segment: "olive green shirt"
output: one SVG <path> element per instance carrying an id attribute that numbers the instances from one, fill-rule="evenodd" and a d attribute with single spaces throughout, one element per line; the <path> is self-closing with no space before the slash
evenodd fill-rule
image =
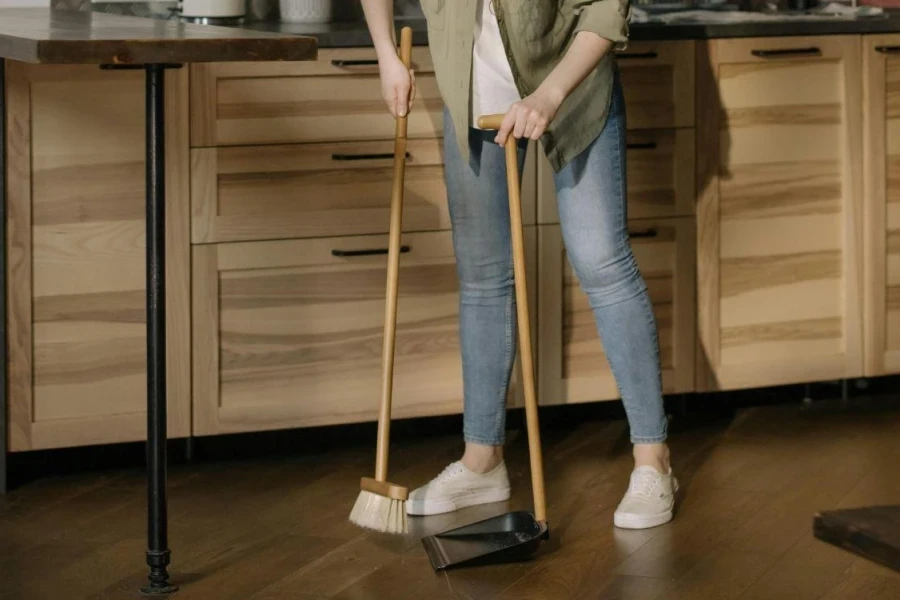
<path id="1" fill-rule="evenodd" d="M 621 49 L 627 43 L 630 0 L 493 0 L 503 42 L 518 90 L 523 98 L 533 93 L 558 64 L 578 32 L 589 31 L 612 41 Z M 429 43 L 441 94 L 452 118 L 461 152 L 468 159 L 468 132 L 471 122 L 470 109 L 472 58 L 478 0 L 420 0 L 428 25 Z M 552 167 L 558 171 L 591 144 L 604 128 L 609 109 L 615 68 L 614 53 L 609 53 L 564 102 L 541 141 Z"/>

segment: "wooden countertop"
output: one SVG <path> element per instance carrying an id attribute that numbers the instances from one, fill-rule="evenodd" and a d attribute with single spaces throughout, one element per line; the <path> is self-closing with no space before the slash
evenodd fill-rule
<path id="1" fill-rule="evenodd" d="M 0 8 L 0 57 L 31 63 L 66 64 L 136 64 L 247 61 L 295 61 L 314 60 L 318 54 L 316 38 L 245 30 L 237 28 L 187 24 L 176 21 L 123 16 L 93 12 L 62 11 L 45 8 Z"/>

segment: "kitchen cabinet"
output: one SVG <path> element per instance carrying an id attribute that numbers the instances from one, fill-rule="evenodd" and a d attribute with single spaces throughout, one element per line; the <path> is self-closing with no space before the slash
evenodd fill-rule
<path id="1" fill-rule="evenodd" d="M 900 373 L 900 34 L 864 37 L 865 143 L 865 166 L 866 198 L 864 227 L 865 231 L 865 341 L 865 375 L 873 376 Z"/>
<path id="2" fill-rule="evenodd" d="M 540 402 L 545 405 L 566 404 L 617 399 L 620 395 L 605 355 L 589 302 L 567 260 L 559 225 L 539 226 L 539 258 L 540 304 L 539 328 Z M 688 218 L 634 220 L 629 226 L 633 251 L 641 273 L 647 284 L 657 324 L 664 393 L 692 392 L 694 383 L 695 346 L 694 265 L 695 256 L 693 219 Z"/>
<path id="3" fill-rule="evenodd" d="M 697 216 L 698 320 L 700 335 L 701 389 L 729 389 L 861 376 L 863 372 L 862 281 L 863 204 L 862 157 L 862 87 L 859 37 L 852 36 L 721 39 L 700 46 L 697 56 L 698 90 L 697 98 L 698 192 Z"/>
<path id="4" fill-rule="evenodd" d="M 36 66 L 7 62 L 7 149 L 8 307 L 10 451 L 142 440 L 146 437 L 145 314 L 144 112 L 144 85 L 142 72 L 104 71 L 95 67 Z M 187 72 L 175 69 L 167 73 L 167 302 L 168 402 L 169 432 L 172 437 L 188 436 L 190 423 L 188 132 Z"/>

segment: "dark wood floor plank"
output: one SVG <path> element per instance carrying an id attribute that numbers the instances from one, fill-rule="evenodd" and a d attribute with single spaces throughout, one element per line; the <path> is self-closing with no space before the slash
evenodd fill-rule
<path id="1" fill-rule="evenodd" d="M 713 552 L 677 581 L 664 594 L 665 600 L 694 600 L 701 599 L 732 600 L 737 599 L 767 571 L 774 565 L 778 558 L 768 554 L 756 554 L 737 552 L 723 547 Z"/>

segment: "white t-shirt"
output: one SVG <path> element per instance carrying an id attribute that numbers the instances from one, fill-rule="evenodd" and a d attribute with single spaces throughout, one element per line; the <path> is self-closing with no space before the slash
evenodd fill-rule
<path id="1" fill-rule="evenodd" d="M 493 0 L 479 0 L 479 8 L 475 28 L 475 39 L 473 49 L 472 88 L 472 111 L 473 127 L 477 127 L 477 119 L 484 115 L 506 113 L 511 105 L 521 99 L 503 45 L 498 22 L 492 6 Z"/>

